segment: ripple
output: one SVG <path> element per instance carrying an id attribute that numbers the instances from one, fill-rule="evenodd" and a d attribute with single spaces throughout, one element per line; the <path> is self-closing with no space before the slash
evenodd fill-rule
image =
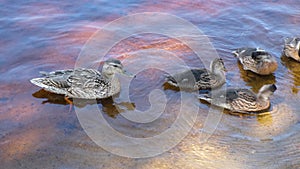
<path id="1" fill-rule="evenodd" d="M 299 168 L 300 150 L 299 139 L 299 110 L 300 70 L 299 63 L 281 56 L 284 37 L 299 36 L 299 3 L 295 1 L 271 1 L 254 3 L 235 0 L 200 2 L 193 2 L 188 0 L 178 1 L 121 1 L 113 2 L 105 0 L 100 2 L 72 2 L 65 1 L 37 2 L 31 1 L 25 2 L 1 1 L 4 7 L 0 11 L 0 50 L 2 55 L 0 59 L 0 96 L 0 163 L 7 168 L 35 168 L 41 166 L 45 168 L 174 168 L 174 166 L 182 168 Z M 205 33 L 217 50 L 227 69 L 227 86 L 249 88 L 256 93 L 263 84 L 275 83 L 278 89 L 271 98 L 272 107 L 268 113 L 256 116 L 234 116 L 225 112 L 215 131 L 211 134 L 205 133 L 202 129 L 209 114 L 210 105 L 199 102 L 191 103 L 191 106 L 199 106 L 198 118 L 191 132 L 179 145 L 162 155 L 148 159 L 132 159 L 115 156 L 95 145 L 82 129 L 74 112 L 68 112 L 69 107 L 62 96 L 48 93 L 31 85 L 28 80 L 39 75 L 38 71 L 48 71 L 73 67 L 81 48 L 93 33 L 103 25 L 121 16 L 144 11 L 153 11 L 170 13 L 189 20 Z M 101 100 L 98 104 L 108 122 L 118 131 L 133 137 L 151 137 L 167 129 L 176 120 L 180 106 L 180 92 L 164 86 L 163 71 L 152 69 L 139 71 L 138 78 L 131 83 L 131 99 L 139 110 L 148 110 L 151 101 L 158 105 L 162 98 L 148 100 L 152 90 L 160 89 L 168 101 L 166 110 L 155 121 L 144 124 L 133 123 L 121 116 L 115 105 L 120 104 L 123 111 L 131 111 L 121 102 L 110 100 Z M 106 56 L 118 58 L 124 61 L 124 66 L 134 71 L 138 63 L 142 66 L 167 67 L 169 72 L 178 72 L 190 67 L 200 67 L 204 65 L 190 48 L 178 40 L 160 35 L 145 34 L 134 35 L 116 44 Z M 278 70 L 270 76 L 260 76 L 244 70 L 231 53 L 232 50 L 244 46 L 264 48 L 277 58 L 279 65 Z M 160 55 L 160 59 L 146 60 L 137 56 L 142 51 L 157 49 L 171 53 L 187 65 L 180 64 L 171 57 Z M 203 135 L 210 137 L 204 144 L 201 139 Z M 204 61 L 210 59 L 203 48 Z"/>

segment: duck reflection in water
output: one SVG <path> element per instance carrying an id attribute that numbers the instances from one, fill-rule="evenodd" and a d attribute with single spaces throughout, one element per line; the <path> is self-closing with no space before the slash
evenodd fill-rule
<path id="1" fill-rule="evenodd" d="M 274 75 L 273 74 L 267 75 L 261 76 L 263 75 L 259 75 L 250 71 L 244 70 L 242 64 L 238 62 L 238 66 L 240 70 L 240 77 L 246 82 L 247 86 L 253 87 L 252 88 L 252 90 L 256 93 L 258 92 L 261 87 L 267 84 L 274 84 L 276 83 L 276 79 Z"/>
<path id="2" fill-rule="evenodd" d="M 123 112 L 127 110 L 121 109 L 122 107 L 127 109 L 128 110 L 135 108 L 135 104 L 133 103 L 125 102 L 115 103 L 112 97 L 109 97 L 109 98 L 93 100 L 83 99 L 76 99 L 76 101 L 72 102 L 72 106 L 73 105 L 79 108 L 86 107 L 84 106 L 96 104 L 101 105 L 103 105 L 100 107 L 104 113 L 113 118 L 115 118 L 118 114 Z M 42 104 L 48 104 L 46 103 L 55 104 L 67 105 L 71 103 L 66 100 L 64 95 L 57 94 L 49 92 L 43 89 L 40 90 L 32 94 L 35 98 L 48 99 L 43 101 L 42 100 Z M 72 109 L 71 105 L 70 104 L 70 110 Z"/>
<path id="3" fill-rule="evenodd" d="M 282 64 L 289 69 L 288 75 L 289 73 L 292 77 L 293 81 L 293 85 L 291 87 L 292 92 L 295 94 L 297 94 L 300 89 L 300 63 L 296 61 L 293 59 L 289 58 L 284 55 L 282 55 L 281 60 Z"/>

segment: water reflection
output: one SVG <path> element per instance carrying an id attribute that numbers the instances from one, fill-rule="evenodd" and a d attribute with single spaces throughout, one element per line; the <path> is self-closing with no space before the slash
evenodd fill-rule
<path id="1" fill-rule="evenodd" d="M 264 126 L 271 126 L 273 123 L 273 118 L 271 113 L 270 112 L 266 112 L 266 113 L 261 114 L 257 116 L 257 119 L 258 123 Z"/>
<path id="2" fill-rule="evenodd" d="M 114 102 L 113 97 L 109 97 L 109 98 L 95 100 L 79 99 L 75 99 L 77 100 L 73 102 L 73 105 L 77 107 L 82 108 L 88 105 L 99 104 L 100 108 L 101 108 L 102 112 L 106 113 L 109 117 L 116 118 L 117 115 L 125 111 L 123 108 L 130 110 L 133 108 L 135 108 L 135 104 L 133 103 L 124 102 L 116 103 Z M 50 92 L 48 92 L 43 89 L 39 90 L 31 95 L 35 97 L 36 98 L 48 99 L 43 101 L 42 100 L 42 104 L 47 104 L 45 103 L 53 104 L 57 104 L 66 105 L 70 104 L 66 100 L 64 96 L 64 95 L 55 94 Z"/>
<path id="3" fill-rule="evenodd" d="M 163 89 L 166 90 L 170 90 L 178 92 L 181 90 L 177 87 L 173 86 L 166 82 L 163 84 Z"/>
<path id="4" fill-rule="evenodd" d="M 234 49 L 238 46 L 259 46 L 263 48 L 270 49 L 272 53 L 280 53 L 280 38 L 299 34 L 299 1 L 272 1 L 258 2 L 259 8 L 247 1 L 217 0 L 204 3 L 187 0 L 174 2 L 168 1 L 147 1 L 143 2 L 133 1 L 120 1 L 116 3 L 105 0 L 100 2 L 86 2 L 50 1 L 46 3 L 42 2 L 29 1 L 23 2 L 1 1 L 4 7 L 0 10 L 0 20 L 2 28 L 0 32 L 0 52 L 4 56 L 0 58 L 0 69 L 1 73 L 0 82 L 0 160 L 2 168 L 133 168 L 173 168 L 177 166 L 184 168 L 299 168 L 300 151 L 299 94 L 300 78 L 299 63 L 283 57 L 277 71 L 271 76 L 260 76 L 243 70 L 240 65 L 236 63 L 236 59 L 230 56 L 229 49 Z M 176 147 L 168 152 L 156 157 L 148 159 L 132 159 L 115 156 L 95 145 L 83 131 L 74 112 L 66 112 L 68 105 L 63 96 L 39 91 L 33 94 L 35 87 L 28 83 L 28 79 L 36 76 L 38 71 L 42 71 L 62 69 L 73 67 L 82 46 L 97 29 L 107 23 L 121 16 L 147 11 L 167 12 L 191 21 L 208 35 L 229 67 L 229 75 L 233 78 L 227 83 L 244 85 L 251 86 L 256 93 L 265 83 L 276 83 L 279 89 L 271 100 L 273 107 L 278 107 L 277 111 L 261 116 L 246 116 L 241 117 L 229 115 L 225 112 L 214 135 L 204 144 L 199 144 L 200 134 L 199 130 L 205 122 L 210 105 L 199 103 L 201 110 L 198 115 L 193 134 L 189 135 Z M 145 124 L 132 124 L 122 117 L 116 109 L 112 99 L 99 100 L 98 105 L 104 116 L 108 118 L 109 123 L 119 131 L 133 137 L 149 137 L 160 133 L 173 124 L 180 108 L 180 93 L 167 86 L 162 86 L 163 80 L 156 78 L 146 81 L 143 77 L 140 82 L 136 81 L 132 89 L 134 93 L 133 99 L 140 111 L 149 108 L 147 97 L 143 95 L 149 91 L 148 86 L 165 89 L 165 94 L 171 99 L 165 113 L 156 122 Z M 176 40 L 165 37 L 149 35 L 123 41 L 115 46 L 107 56 L 130 58 L 137 62 L 137 57 L 133 57 L 131 53 L 144 49 L 159 48 L 176 54 L 190 66 L 198 67 L 201 61 L 196 61 L 188 47 Z M 169 63 L 173 60 L 166 57 L 166 62 L 158 61 L 157 65 L 164 63 L 172 66 L 172 70 L 177 71 L 180 65 Z M 156 62 L 141 59 L 141 63 L 155 65 Z M 153 73 L 149 77 L 159 76 Z M 115 146 L 127 146 L 120 143 Z M 150 85 L 144 86 L 139 86 L 146 83 Z"/>
<path id="5" fill-rule="evenodd" d="M 46 98 L 47 100 L 42 101 L 42 104 L 50 103 L 51 104 L 59 104 L 66 105 L 68 104 L 66 100 L 63 98 L 66 98 L 62 95 L 52 93 L 48 92 L 43 89 L 41 89 L 31 95 L 35 97 L 36 98 Z"/>
<path id="6" fill-rule="evenodd" d="M 256 94 L 262 86 L 268 84 L 275 84 L 276 82 L 276 80 L 274 74 L 266 75 L 264 76 L 256 74 L 250 71 L 244 70 L 242 64 L 238 62 L 238 66 L 240 71 L 240 77 L 245 81 L 248 86 L 252 87 L 252 89 Z"/>
<path id="7" fill-rule="evenodd" d="M 287 56 L 282 56 L 281 59 L 283 65 L 289 69 L 289 75 L 293 77 L 290 78 L 293 80 L 293 85 L 291 87 L 292 92 L 295 94 L 297 94 L 299 92 L 300 88 L 300 63 L 290 58 L 285 57 Z"/>
<path id="8" fill-rule="evenodd" d="M 268 109 L 256 112 L 252 112 L 242 113 L 244 114 L 237 112 L 233 112 L 228 110 L 224 110 L 224 113 L 231 115 L 240 117 L 244 119 L 247 118 L 251 118 L 249 119 L 256 118 L 258 116 L 264 115 L 268 114 L 271 109 L 272 108 L 268 108 Z"/>
<path id="9" fill-rule="evenodd" d="M 261 140 L 266 140 L 283 137 L 281 134 L 289 130 L 291 124 L 296 124 L 297 122 L 297 115 L 294 110 L 292 110 L 290 106 L 286 104 L 280 103 L 280 104 L 272 106 L 272 110 L 268 112 L 258 115 L 256 117 L 255 121 L 250 122 L 248 123 L 249 127 L 241 129 L 246 133 L 246 135 L 253 137 L 251 138 L 257 138 Z M 251 126 L 251 130 L 249 130 L 250 125 Z"/>

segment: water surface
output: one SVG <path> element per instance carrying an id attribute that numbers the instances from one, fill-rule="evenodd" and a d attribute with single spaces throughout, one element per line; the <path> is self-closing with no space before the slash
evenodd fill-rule
<path id="1" fill-rule="evenodd" d="M 57 1 L 41 2 L 32 0 L 27 2 L 11 1 L 1 1 L 0 18 L 0 87 L 0 163 L 5 168 L 273 168 L 300 168 L 299 100 L 300 78 L 300 64 L 294 61 L 281 56 L 284 37 L 299 36 L 300 4 L 296 1 L 270 1 L 253 3 L 235 0 L 191 1 L 186 0 L 177 2 L 167 0 L 161 1 L 123 1 L 79 2 Z M 271 112 L 263 115 L 242 117 L 225 112 L 213 135 L 205 142 L 201 142 L 201 130 L 208 115 L 209 105 L 201 102 L 192 103 L 200 107 L 196 121 L 190 133 L 174 148 L 156 157 L 143 159 L 132 159 L 113 155 L 95 144 L 86 134 L 82 128 L 73 109 L 69 112 L 69 106 L 61 96 L 46 92 L 29 83 L 29 79 L 38 76 L 38 71 L 49 71 L 74 67 L 77 57 L 86 41 L 103 25 L 120 17 L 140 12 L 166 12 L 183 18 L 193 23 L 207 35 L 223 60 L 227 69 L 227 86 L 243 86 L 256 92 L 265 84 L 276 83 L 278 89 L 271 99 L 272 107 Z M 101 100 L 98 105 L 104 116 L 116 130 L 132 137 L 148 137 L 158 134 L 171 126 L 178 114 L 178 104 L 181 92 L 163 86 L 163 72 L 156 69 L 148 69 L 139 73 L 130 86 L 131 97 L 136 109 L 147 110 L 149 106 L 148 94 L 155 89 L 163 89 L 169 105 L 164 113 L 155 121 L 148 124 L 139 124 L 133 123 L 122 117 L 111 99 Z M 138 63 L 141 59 L 135 53 L 148 49 L 161 49 L 175 54 L 190 66 L 197 67 L 202 66 L 200 61 L 195 61 L 196 56 L 186 45 L 177 40 L 160 35 L 147 34 L 133 36 L 120 42 L 108 53 L 107 57 L 114 57 L 124 61 L 124 66 L 134 70 L 130 63 Z M 231 53 L 233 49 L 245 46 L 264 48 L 274 55 L 279 64 L 278 70 L 274 74 L 264 77 L 243 70 Z M 157 57 L 143 62 L 143 64 L 166 66 L 175 71 L 181 69 L 181 65 L 168 62 L 158 62 Z M 155 103 L 161 102 L 159 97 Z"/>

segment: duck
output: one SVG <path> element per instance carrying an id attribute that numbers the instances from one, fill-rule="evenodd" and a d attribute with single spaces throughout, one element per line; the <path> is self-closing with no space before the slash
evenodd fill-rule
<path id="1" fill-rule="evenodd" d="M 223 60 L 219 58 L 215 58 L 210 64 L 210 70 L 204 69 L 205 68 L 187 70 L 183 72 L 176 74 L 172 76 L 167 76 L 166 78 L 166 82 L 172 86 L 179 87 L 180 89 L 193 90 L 204 90 L 217 88 L 223 85 L 226 81 L 225 72 L 226 71 Z"/>
<path id="2" fill-rule="evenodd" d="M 260 75 L 269 75 L 276 71 L 277 67 L 278 69 L 278 64 L 276 60 L 271 54 L 267 52 L 263 49 L 258 48 L 254 48 L 242 47 L 244 48 L 239 48 L 235 50 L 232 52 L 236 57 L 242 65 L 244 70 L 248 70 Z"/>
<path id="3" fill-rule="evenodd" d="M 101 73 L 97 69 L 81 68 L 61 70 L 58 70 L 50 72 L 39 72 L 45 77 L 34 78 L 30 80 L 31 83 L 42 88 L 47 91 L 52 93 L 59 94 L 63 95 L 68 98 L 87 99 L 102 99 L 110 97 L 119 93 L 121 88 L 119 80 L 115 76 L 116 73 L 127 74 L 119 60 L 112 58 L 105 61 Z"/>
<path id="4" fill-rule="evenodd" d="M 299 62 L 300 62 L 300 38 L 296 37 L 292 38 L 287 38 L 284 40 L 284 44 L 283 53 L 286 57 L 291 58 Z"/>
<path id="5" fill-rule="evenodd" d="M 269 84 L 262 86 L 257 94 L 248 89 L 242 88 L 230 88 L 226 90 L 222 90 L 216 91 L 212 94 L 211 92 L 207 94 L 200 94 L 199 97 L 200 100 L 203 100 L 213 105 L 227 109 L 233 112 L 244 113 L 250 113 L 261 112 L 268 109 L 270 106 L 270 97 L 277 89 L 276 85 L 274 84 Z"/>

